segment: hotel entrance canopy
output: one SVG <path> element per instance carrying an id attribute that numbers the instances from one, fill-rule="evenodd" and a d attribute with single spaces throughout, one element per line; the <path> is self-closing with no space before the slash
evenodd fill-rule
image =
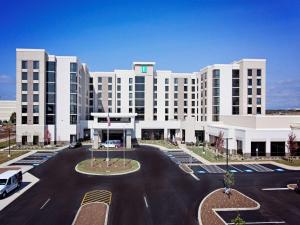
<path id="1" fill-rule="evenodd" d="M 110 124 L 109 129 L 134 129 L 135 116 L 137 116 L 137 113 L 91 113 L 94 119 L 93 122 L 93 127 L 91 128 L 98 129 L 107 129 L 108 127 L 108 123 L 107 119 L 109 115 L 110 120 Z"/>

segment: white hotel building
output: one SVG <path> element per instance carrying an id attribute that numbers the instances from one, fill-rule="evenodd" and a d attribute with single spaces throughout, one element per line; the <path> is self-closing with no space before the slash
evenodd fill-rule
<path id="1" fill-rule="evenodd" d="M 92 139 L 95 147 L 107 139 L 107 118 L 108 112 L 111 122 L 109 130 L 110 139 L 121 139 L 127 147 L 131 146 L 132 140 L 141 139 L 176 139 L 180 141 L 193 142 L 205 140 L 213 143 L 220 132 L 224 132 L 224 136 L 228 141 L 228 147 L 233 154 L 237 152 L 246 156 L 275 156 L 287 154 L 286 141 L 291 130 L 295 133 L 300 141 L 300 116 L 265 116 L 266 96 L 266 59 L 244 59 L 228 64 L 214 64 L 192 73 L 177 73 L 167 70 L 155 70 L 155 62 L 134 62 L 130 70 L 115 70 L 111 72 L 90 72 L 86 64 L 81 63 L 78 57 L 72 56 L 61 56 L 49 55 L 45 50 L 37 49 L 17 49 L 16 68 L 17 81 L 16 85 L 17 105 L 17 144 L 37 144 L 67 142 L 78 139 Z"/>

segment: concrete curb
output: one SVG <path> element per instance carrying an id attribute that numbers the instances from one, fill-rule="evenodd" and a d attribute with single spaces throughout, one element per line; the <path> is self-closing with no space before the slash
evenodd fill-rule
<path id="1" fill-rule="evenodd" d="M 107 206 L 107 207 L 105 219 L 104 225 L 107 225 L 108 221 L 109 205 L 107 203 L 101 202 L 90 202 L 92 203 L 88 203 L 84 205 L 81 205 L 76 214 L 74 220 L 73 219 L 72 225 L 75 225 L 75 223 L 81 210 L 83 206 L 90 204 L 96 204 L 94 203 L 103 204 Z"/>
<path id="2" fill-rule="evenodd" d="M 133 173 L 138 171 L 139 169 L 140 171 L 141 166 L 139 162 L 137 161 L 136 161 L 138 164 L 138 168 L 135 168 L 137 169 L 131 171 L 123 172 L 108 174 L 98 174 L 86 172 L 80 171 L 78 168 L 78 163 L 75 167 L 75 171 L 79 173 L 87 175 L 102 176 L 113 176 L 124 175 Z"/>
<path id="3" fill-rule="evenodd" d="M 185 164 L 181 164 L 180 163 L 179 168 L 185 172 L 185 173 L 192 174 L 195 172 L 191 169 Z M 186 165 L 187 168 L 185 168 Z"/>
<path id="4" fill-rule="evenodd" d="M 240 194 L 256 203 L 257 206 L 252 208 L 212 208 L 213 212 L 219 217 L 224 224 L 224 225 L 228 225 L 227 224 L 223 219 L 221 216 L 219 216 L 217 212 L 220 211 L 241 211 L 254 210 L 258 210 L 260 208 L 260 204 L 256 201 L 248 196 L 240 192 L 235 189 L 232 189 L 238 192 Z M 198 221 L 200 225 L 206 225 L 202 223 L 201 214 L 201 209 L 203 204 L 208 197 L 214 193 L 220 190 L 222 190 L 222 188 L 220 188 L 213 191 L 206 196 L 205 197 L 201 202 L 198 209 Z"/>
<path id="5" fill-rule="evenodd" d="M 28 181 L 31 183 L 27 185 L 27 186 L 20 190 L 15 191 L 13 194 L 4 199 L 1 199 L 0 202 L 0 211 L 2 210 L 18 198 L 33 186 L 38 182 L 39 182 L 39 179 L 31 174 L 29 173 L 25 173 L 23 176 L 23 182 L 27 182 Z"/>

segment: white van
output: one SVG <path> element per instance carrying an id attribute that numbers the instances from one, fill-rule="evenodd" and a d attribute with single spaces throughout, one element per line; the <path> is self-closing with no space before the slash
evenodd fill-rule
<path id="1" fill-rule="evenodd" d="M 17 188 L 18 188 L 21 186 L 22 178 L 22 172 L 19 170 L 10 170 L 0 174 L 0 194 L 1 198 L 5 198 L 7 195 L 8 194 Z"/>
<path id="2" fill-rule="evenodd" d="M 105 148 L 118 148 L 122 147 L 122 144 L 120 140 L 106 140 L 105 142 L 100 145 L 100 147 Z"/>

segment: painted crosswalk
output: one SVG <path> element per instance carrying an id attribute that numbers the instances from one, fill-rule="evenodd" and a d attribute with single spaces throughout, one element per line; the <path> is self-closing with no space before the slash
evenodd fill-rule
<path id="1" fill-rule="evenodd" d="M 225 170 L 224 170 L 220 167 L 216 165 L 200 165 L 200 167 L 201 167 L 209 173 L 225 173 Z"/>
<path id="2" fill-rule="evenodd" d="M 243 164 L 247 167 L 248 167 L 253 170 L 257 172 L 273 172 L 273 170 L 264 166 L 263 166 L 259 164 Z"/>
<path id="3" fill-rule="evenodd" d="M 57 154 L 57 152 L 53 152 L 45 151 L 43 152 L 37 152 L 20 160 L 19 160 L 12 164 L 10 165 L 28 165 L 37 166 L 45 162 L 49 159 Z"/>
<path id="4" fill-rule="evenodd" d="M 112 193 L 110 191 L 104 190 L 96 190 L 88 192 L 84 195 L 83 201 L 82 199 L 81 205 L 83 205 L 91 203 L 100 202 L 105 203 L 109 205 L 111 204 L 112 197 Z"/>
<path id="5" fill-rule="evenodd" d="M 181 150 L 177 150 L 175 151 L 166 151 L 164 152 L 171 160 L 177 164 L 183 164 L 181 163 L 188 164 L 197 163 L 201 163 L 200 161 L 188 154 Z"/>

